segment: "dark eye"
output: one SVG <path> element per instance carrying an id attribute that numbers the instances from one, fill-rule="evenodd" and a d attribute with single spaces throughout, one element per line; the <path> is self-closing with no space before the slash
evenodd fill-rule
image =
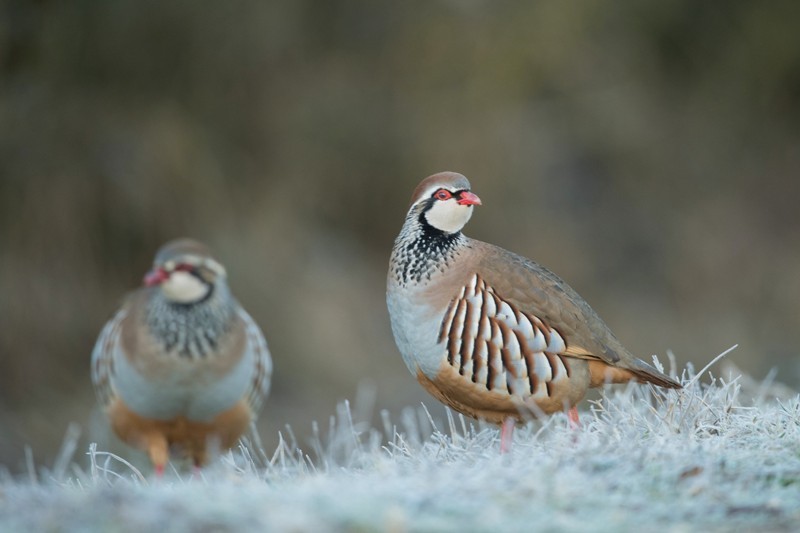
<path id="1" fill-rule="evenodd" d="M 174 269 L 174 271 L 191 272 L 195 269 L 194 268 L 191 264 L 182 263 L 177 265 Z"/>
<path id="2" fill-rule="evenodd" d="M 443 201 L 452 198 L 452 195 L 448 190 L 444 189 L 440 189 L 434 193 L 434 197 L 438 200 L 442 200 Z"/>

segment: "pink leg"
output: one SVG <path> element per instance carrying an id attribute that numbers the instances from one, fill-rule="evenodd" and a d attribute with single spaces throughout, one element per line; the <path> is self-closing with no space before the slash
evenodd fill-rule
<path id="1" fill-rule="evenodd" d="M 580 428 L 580 423 L 577 408 L 574 406 L 569 409 L 568 413 L 568 417 L 571 429 L 576 429 Z"/>
<path id="2" fill-rule="evenodd" d="M 502 425 L 501 432 L 500 449 L 500 453 L 503 454 L 507 453 L 510 451 L 513 440 L 513 433 L 516 421 L 510 417 L 505 419 Z"/>
<path id="3" fill-rule="evenodd" d="M 165 469 L 165 465 L 161 464 L 156 464 L 154 467 L 155 476 L 158 478 L 162 478 L 164 474 Z"/>

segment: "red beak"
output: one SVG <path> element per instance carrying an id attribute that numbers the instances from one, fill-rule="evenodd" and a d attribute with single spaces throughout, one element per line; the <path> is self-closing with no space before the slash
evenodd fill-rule
<path id="1" fill-rule="evenodd" d="M 457 202 L 460 205 L 481 205 L 481 201 L 479 197 L 475 194 L 469 191 L 464 191 L 458 194 L 459 198 Z"/>
<path id="2" fill-rule="evenodd" d="M 162 268 L 155 268 L 146 274 L 144 278 L 144 284 L 149 287 L 157 285 L 169 279 L 169 274 Z"/>

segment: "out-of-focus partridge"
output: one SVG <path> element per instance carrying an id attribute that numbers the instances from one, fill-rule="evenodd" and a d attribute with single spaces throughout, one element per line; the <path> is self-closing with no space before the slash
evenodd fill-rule
<path id="1" fill-rule="evenodd" d="M 232 448 L 254 419 L 269 388 L 272 366 L 270 354 L 261 330 L 229 291 L 224 267 L 213 258 L 206 246 L 189 238 L 168 242 L 157 253 L 152 270 L 144 278 L 144 287 L 131 293 L 122 307 L 104 327 L 93 350 L 91 373 L 97 397 L 115 433 L 125 442 L 148 453 L 158 475 L 163 473 L 172 447 L 179 449 L 199 466 L 207 462 L 209 446 L 218 446 L 220 450 Z"/>
<path id="2" fill-rule="evenodd" d="M 471 239 L 461 232 L 480 200 L 470 189 L 470 182 L 459 173 L 443 172 L 424 179 L 414 191 L 406 218 L 392 252 L 387 283 L 387 301 L 394 337 L 406 364 L 426 390 L 448 406 L 467 415 L 499 424 L 510 420 L 522 420 L 525 415 L 569 410 L 570 419 L 577 423 L 576 406 L 590 387 L 636 380 L 670 388 L 680 388 L 681 384 L 631 354 L 585 301 L 572 288 L 552 272 L 530 260 L 493 245 Z"/>

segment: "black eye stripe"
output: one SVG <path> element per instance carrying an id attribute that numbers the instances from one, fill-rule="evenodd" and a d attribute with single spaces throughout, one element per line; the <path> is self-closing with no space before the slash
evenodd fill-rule
<path id="1" fill-rule="evenodd" d="M 195 266 L 187 263 L 180 263 L 174 267 L 173 271 L 180 271 L 192 273 L 196 271 L 198 269 Z"/>
<path id="2" fill-rule="evenodd" d="M 467 191 L 467 189 L 460 189 L 455 191 L 451 191 L 447 189 L 443 188 L 439 188 L 433 193 L 431 197 L 437 200 L 446 200 L 452 198 L 457 198 L 463 193 Z M 439 193 L 443 191 L 450 195 L 447 199 L 442 199 L 438 198 Z"/>

